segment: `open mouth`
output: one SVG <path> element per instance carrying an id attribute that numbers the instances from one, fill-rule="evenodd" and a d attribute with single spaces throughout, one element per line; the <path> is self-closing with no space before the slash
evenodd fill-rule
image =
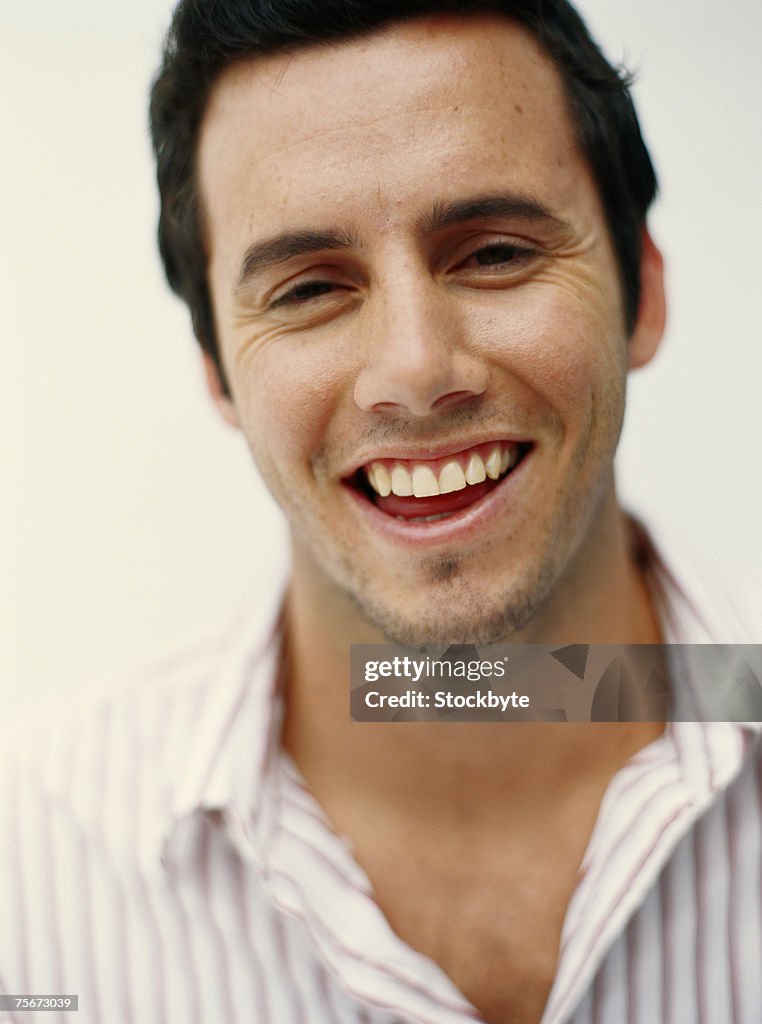
<path id="1" fill-rule="evenodd" d="M 378 459 L 363 465 L 346 482 L 370 501 L 382 512 L 399 519 L 429 522 L 446 518 L 481 501 L 512 473 L 529 452 L 531 443 L 511 441 L 494 441 L 481 444 L 444 458 L 432 460 Z"/>

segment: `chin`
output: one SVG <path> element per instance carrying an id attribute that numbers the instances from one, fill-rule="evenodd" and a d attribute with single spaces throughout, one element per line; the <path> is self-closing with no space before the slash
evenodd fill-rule
<path id="1" fill-rule="evenodd" d="M 428 585 L 420 588 L 419 595 L 428 592 L 433 596 L 424 604 L 418 594 L 399 603 L 350 592 L 350 598 L 366 619 L 381 632 L 387 642 L 413 648 L 439 648 L 455 644 L 483 645 L 508 641 L 520 634 L 537 615 L 551 590 L 556 574 L 552 567 L 546 566 L 534 573 L 531 577 L 498 592 L 489 594 L 459 578 L 457 559 L 443 559 L 436 567 L 432 565 Z"/>

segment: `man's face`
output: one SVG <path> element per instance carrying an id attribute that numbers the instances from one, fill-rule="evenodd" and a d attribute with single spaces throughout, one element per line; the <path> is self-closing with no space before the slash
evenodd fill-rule
<path id="1" fill-rule="evenodd" d="M 623 415 L 627 350 L 618 274 L 597 191 L 575 139 L 558 74 L 529 35 L 503 18 L 427 19 L 400 25 L 366 40 L 255 60 L 227 69 L 214 90 L 202 130 L 199 171 L 207 222 L 210 280 L 219 340 L 237 415 L 261 473 L 291 523 L 296 579 L 326 616 L 357 608 L 388 637 L 409 643 L 488 642 L 510 635 L 537 614 L 559 583 L 578 573 L 607 533 L 614 504 L 611 466 Z"/>

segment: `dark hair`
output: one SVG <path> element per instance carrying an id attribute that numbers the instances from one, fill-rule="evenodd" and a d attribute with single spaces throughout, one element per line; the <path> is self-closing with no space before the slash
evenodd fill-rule
<path id="1" fill-rule="evenodd" d="M 237 60 L 366 35 L 390 23 L 436 13 L 499 14 L 526 27 L 536 37 L 562 76 L 579 144 L 588 161 L 599 189 L 621 276 L 627 331 L 633 331 L 639 304 L 641 235 L 646 213 L 657 191 L 656 175 L 644 143 L 629 91 L 630 77 L 608 64 L 580 16 L 566 0 L 180 0 L 169 28 L 161 65 L 151 91 L 150 121 L 161 204 L 158 234 L 160 250 L 170 287 L 190 306 L 194 331 L 202 347 L 212 355 L 225 382 L 218 350 L 207 276 L 207 265 L 195 163 L 200 127 L 211 88 L 222 70 Z"/>

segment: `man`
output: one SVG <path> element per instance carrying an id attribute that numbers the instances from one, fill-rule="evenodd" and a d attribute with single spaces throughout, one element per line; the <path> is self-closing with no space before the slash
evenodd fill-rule
<path id="1" fill-rule="evenodd" d="M 612 465 L 622 420 L 627 370 L 648 363 L 660 342 L 665 316 L 661 258 L 645 227 L 656 183 L 626 88 L 567 3 L 183 2 L 152 95 L 152 124 L 162 202 L 160 241 L 170 283 L 189 302 L 213 397 L 225 419 L 244 432 L 260 471 L 289 520 L 291 572 L 224 636 L 159 667 L 119 702 L 106 704 L 7 787 L 2 834 L 3 904 L 13 926 L 0 941 L 0 988 L 6 992 L 77 992 L 84 1021 L 534 1022 L 757 1022 L 761 1011 L 759 726 L 634 722 L 620 725 L 480 724 L 389 726 L 351 722 L 347 713 L 349 644 L 391 642 L 406 644 L 752 642 L 752 624 L 624 514 L 617 501 Z"/>

